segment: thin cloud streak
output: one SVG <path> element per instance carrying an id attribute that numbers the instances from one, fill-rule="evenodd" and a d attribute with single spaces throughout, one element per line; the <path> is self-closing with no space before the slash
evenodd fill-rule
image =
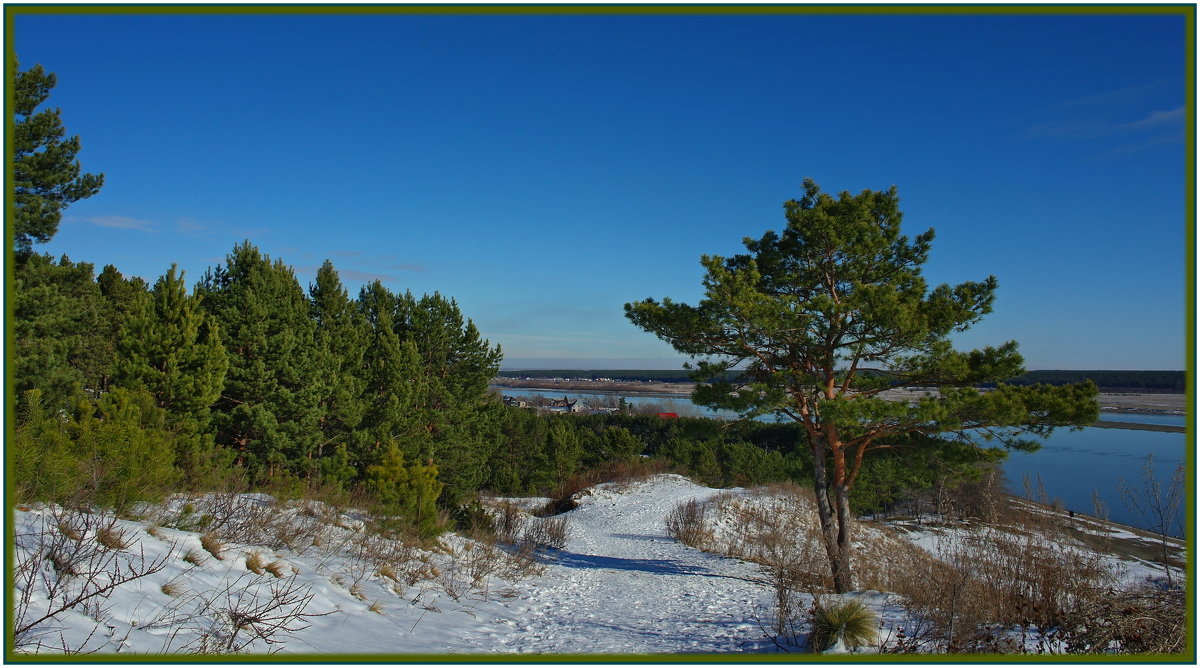
<path id="1" fill-rule="evenodd" d="M 1162 129 L 1169 129 L 1182 124 L 1185 119 L 1185 108 L 1181 106 L 1167 111 L 1157 110 L 1149 113 L 1138 120 L 1120 123 L 1090 118 L 1069 119 L 1042 123 L 1028 128 L 1025 134 L 1031 137 L 1045 137 L 1063 139 L 1091 139 L 1126 133 L 1149 132 Z"/>
<path id="2" fill-rule="evenodd" d="M 1154 82 L 1105 91 L 1091 95 L 1072 99 L 1054 105 L 1051 109 L 1060 110 L 1083 107 L 1100 106 L 1108 107 L 1114 104 L 1121 104 L 1137 102 L 1145 97 L 1147 93 L 1168 88 L 1174 83 L 1168 80 L 1162 80 Z"/>
<path id="3" fill-rule="evenodd" d="M 124 229 L 148 232 L 157 232 L 157 224 L 152 222 L 133 218 L 125 216 L 112 215 L 108 216 L 95 216 L 80 219 L 97 226 L 116 229 Z"/>
<path id="4" fill-rule="evenodd" d="M 387 283 L 400 281 L 399 278 L 391 275 L 379 273 L 358 271 L 354 269 L 341 268 L 335 266 L 335 271 L 340 279 L 354 281 L 371 282 L 376 280 Z M 315 276 L 320 268 L 316 266 L 294 266 L 293 269 L 297 274 L 308 276 Z"/>

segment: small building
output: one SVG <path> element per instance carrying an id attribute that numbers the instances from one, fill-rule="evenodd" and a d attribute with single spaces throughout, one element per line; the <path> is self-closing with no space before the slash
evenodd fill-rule
<path id="1" fill-rule="evenodd" d="M 547 409 L 552 412 L 571 413 L 575 413 L 582 412 L 586 407 L 577 401 L 571 401 L 565 396 L 561 399 L 550 399 L 547 405 Z"/>
<path id="2" fill-rule="evenodd" d="M 678 419 L 679 417 L 677 413 L 671 412 L 661 412 L 655 414 L 661 419 Z"/>

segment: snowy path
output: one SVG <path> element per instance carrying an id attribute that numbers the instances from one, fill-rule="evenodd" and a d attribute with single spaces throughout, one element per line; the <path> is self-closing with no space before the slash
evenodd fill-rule
<path id="1" fill-rule="evenodd" d="M 757 567 L 693 550 L 665 536 L 664 518 L 677 503 L 692 498 L 706 498 L 717 492 L 674 476 L 651 485 L 636 483 L 618 493 L 603 487 L 580 500 L 580 507 L 569 513 L 570 539 L 546 574 L 528 585 L 526 596 L 505 603 L 505 613 L 489 622 L 481 635 L 463 639 L 482 652 L 590 653 L 672 653 L 762 651 L 767 649 L 757 618 L 768 615 L 769 595 Z"/>

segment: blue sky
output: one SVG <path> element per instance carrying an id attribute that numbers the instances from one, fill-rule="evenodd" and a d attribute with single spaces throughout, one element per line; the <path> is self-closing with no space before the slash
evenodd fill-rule
<path id="1" fill-rule="evenodd" d="M 738 253 L 742 238 L 783 226 L 782 202 L 797 195 L 806 176 L 830 191 L 899 188 L 908 234 L 937 229 L 926 277 L 933 283 L 999 278 L 996 311 L 956 341 L 965 348 L 1019 340 L 1028 368 L 1180 369 L 1185 365 L 1186 162 L 1185 19 L 1180 16 L 823 16 L 275 16 L 16 16 L 13 46 L 24 69 L 37 62 L 59 76 L 49 104 L 61 107 L 68 132 L 82 136 L 84 169 L 106 174 L 103 192 L 68 209 L 56 238 L 37 249 L 154 280 L 176 262 L 193 283 L 244 238 L 293 266 L 304 286 L 328 257 L 352 292 L 377 277 L 392 289 L 452 295 L 490 340 L 503 346 L 507 366 L 676 367 L 672 349 L 624 320 L 622 304 L 648 297 L 695 301 L 701 296 L 699 255 Z"/>

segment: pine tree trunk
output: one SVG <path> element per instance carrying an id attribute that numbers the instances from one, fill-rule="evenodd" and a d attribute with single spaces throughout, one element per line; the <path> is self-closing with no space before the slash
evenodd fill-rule
<path id="1" fill-rule="evenodd" d="M 829 562 L 835 590 L 838 594 L 850 591 L 849 554 L 849 538 L 848 529 L 841 519 L 848 516 L 848 495 L 844 514 L 842 506 L 842 495 L 838 493 L 836 518 L 834 505 L 830 497 L 831 486 L 829 482 L 825 458 L 827 453 L 823 444 L 814 443 L 812 447 L 814 458 L 814 488 L 823 541 Z"/>
<path id="2" fill-rule="evenodd" d="M 852 520 L 849 503 L 849 487 L 843 484 L 837 484 L 834 488 L 836 499 L 837 520 L 838 524 L 837 543 L 837 559 L 833 569 L 834 588 L 836 593 L 845 593 L 854 589 L 850 562 L 851 546 Z"/>

